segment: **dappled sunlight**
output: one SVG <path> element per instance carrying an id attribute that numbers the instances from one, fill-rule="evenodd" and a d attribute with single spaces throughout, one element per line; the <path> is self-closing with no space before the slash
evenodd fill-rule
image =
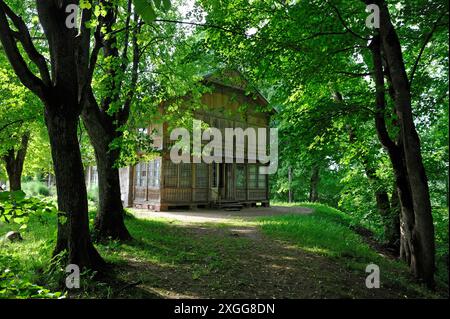
<path id="1" fill-rule="evenodd" d="M 308 247 L 302 246 L 301 248 L 306 251 L 309 252 L 317 254 L 326 255 L 331 256 L 335 254 L 330 253 L 330 250 L 322 248 L 316 247 Z"/>
<path id="2" fill-rule="evenodd" d="M 141 209 L 132 209 L 130 210 L 134 216 L 144 219 L 150 219 L 161 218 L 180 221 L 190 223 L 216 223 L 230 225 L 234 224 L 239 225 L 248 223 L 252 223 L 252 219 L 267 216 L 276 216 L 289 214 L 294 215 L 306 215 L 312 213 L 313 209 L 298 206 L 291 208 L 280 206 L 273 206 L 269 207 L 244 208 L 241 210 L 236 212 L 216 209 L 203 209 L 191 210 L 158 212 Z"/>
<path id="3" fill-rule="evenodd" d="M 364 267 L 365 254 L 351 246 L 360 245 L 360 241 L 351 241 L 353 235 L 343 232 L 341 225 L 334 226 L 324 215 L 314 219 L 314 215 L 292 215 L 251 219 L 231 219 L 219 222 L 192 222 L 160 217 L 126 219 L 126 224 L 134 239 L 128 242 L 111 241 L 95 244 L 103 257 L 118 269 L 106 286 L 116 288 L 98 288 L 95 293 L 124 297 L 149 298 L 297 298 L 343 297 L 382 295 L 390 295 L 389 291 L 368 291 L 360 288 L 349 291 L 341 287 L 361 285 Z M 43 264 L 42 250 L 51 254 L 51 238 L 46 225 L 32 223 L 36 233 L 24 232 L 25 242 L 7 245 L 11 251 L 27 249 L 31 253 L 18 255 L 20 264 L 31 263 L 27 267 L 31 269 Z M 347 253 L 352 262 L 345 265 L 340 263 L 340 256 Z M 359 270 L 362 275 L 352 274 L 346 267 Z M 348 243 L 339 241 L 335 238 L 351 239 Z M 338 229 L 335 235 L 328 233 Z M 322 288 L 325 282 L 328 288 Z M 125 291 L 121 289 L 130 285 Z"/>
<path id="4" fill-rule="evenodd" d="M 145 289 L 157 295 L 161 298 L 176 299 L 198 299 L 202 297 L 198 295 L 189 294 L 185 294 L 161 288 L 147 287 Z"/>
<path id="5" fill-rule="evenodd" d="M 289 266 L 284 265 L 272 264 L 268 267 L 278 270 L 293 270 L 293 268 Z"/>

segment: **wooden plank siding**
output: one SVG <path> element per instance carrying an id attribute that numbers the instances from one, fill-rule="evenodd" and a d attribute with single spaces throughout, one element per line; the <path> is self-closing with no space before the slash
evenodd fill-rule
<path id="1" fill-rule="evenodd" d="M 149 163 L 140 163 L 132 170 L 133 181 L 131 189 L 134 206 L 148 208 L 165 209 L 171 206 L 185 206 L 210 205 L 218 201 L 240 202 L 253 205 L 257 202 L 269 203 L 268 175 L 259 175 L 259 164 L 254 163 L 257 158 L 247 157 L 248 143 L 235 145 L 234 149 L 221 148 L 223 156 L 229 152 L 233 152 L 233 163 L 208 164 L 188 163 L 175 164 L 170 160 L 168 122 L 147 127 L 149 134 L 156 129 L 160 133 L 153 138 L 154 143 L 161 151 L 159 171 L 159 181 L 156 186 L 150 175 Z M 254 128 L 261 127 L 266 129 L 266 135 L 269 126 L 270 114 L 259 110 L 260 107 L 266 107 L 266 102 L 261 98 L 254 99 L 245 95 L 243 90 L 218 83 L 214 83 L 214 91 L 202 95 L 202 103 L 205 107 L 194 111 L 194 118 L 201 120 L 210 126 L 216 127 L 221 131 L 223 146 L 225 141 L 225 128 L 240 128 L 244 130 L 250 127 Z M 243 163 L 236 163 L 236 151 L 245 149 Z M 209 141 L 203 141 L 204 145 Z"/>

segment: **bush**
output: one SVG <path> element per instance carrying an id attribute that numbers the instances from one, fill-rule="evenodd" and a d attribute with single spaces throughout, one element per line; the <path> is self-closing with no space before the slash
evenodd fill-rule
<path id="1" fill-rule="evenodd" d="M 47 299 L 63 298 L 66 296 L 59 292 L 52 292 L 48 289 L 21 278 L 17 274 L 12 273 L 10 269 L 4 269 L 0 274 L 0 299 L 4 298 L 13 299 L 11 298 L 20 299 L 30 299 L 28 298 Z"/>
<path id="2" fill-rule="evenodd" d="M 87 194 L 88 200 L 95 203 L 96 205 L 98 202 L 98 187 L 96 186 L 89 188 Z"/>
<path id="3" fill-rule="evenodd" d="M 29 196 L 31 196 L 31 197 L 40 195 L 41 196 L 47 197 L 51 195 L 51 193 L 48 187 L 43 183 L 39 181 L 29 181 L 31 182 L 27 182 L 23 183 L 22 188 L 25 193 Z"/>

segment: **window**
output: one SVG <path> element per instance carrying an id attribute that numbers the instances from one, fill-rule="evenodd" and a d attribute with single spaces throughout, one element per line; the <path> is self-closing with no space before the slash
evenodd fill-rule
<path id="1" fill-rule="evenodd" d="M 196 164 L 196 187 L 201 188 L 207 188 L 208 186 L 208 165 L 204 163 L 198 163 L 200 164 Z"/>
<path id="2" fill-rule="evenodd" d="M 241 188 L 239 189 L 245 188 L 246 177 L 245 172 L 245 166 L 243 165 L 236 165 L 236 170 L 235 174 L 236 182 L 236 188 Z"/>
<path id="3" fill-rule="evenodd" d="M 148 187 L 150 187 L 159 188 L 160 168 L 160 159 L 156 159 L 154 160 L 149 162 L 148 167 L 149 167 L 148 174 Z"/>
<path id="4" fill-rule="evenodd" d="M 265 174 L 259 174 L 258 177 L 258 188 L 261 189 L 265 189 L 266 187 L 267 175 Z"/>
<path id="5" fill-rule="evenodd" d="M 160 181 L 161 163 L 161 158 L 160 160 L 159 158 L 154 161 L 155 174 L 154 172 L 154 186 L 157 188 L 161 187 L 160 186 Z"/>
<path id="6" fill-rule="evenodd" d="M 257 176 L 258 178 L 257 166 L 255 165 L 250 165 L 248 166 L 249 172 L 249 180 L 248 182 L 249 186 L 247 187 L 252 188 L 257 188 Z"/>
<path id="7" fill-rule="evenodd" d="M 136 165 L 135 172 L 135 183 L 137 187 L 145 187 L 147 186 L 146 182 L 147 174 L 147 168 L 148 164 L 146 163 L 139 163 Z"/>
<path id="8" fill-rule="evenodd" d="M 178 171 L 178 165 L 175 164 L 169 160 L 164 162 L 165 163 L 164 176 L 164 186 L 167 187 L 177 187 Z"/>
<path id="9" fill-rule="evenodd" d="M 140 166 L 140 173 L 139 186 L 144 187 L 146 186 L 147 172 L 147 168 L 148 164 L 146 163 L 141 163 Z"/>
<path id="10" fill-rule="evenodd" d="M 135 168 L 135 185 L 137 186 L 141 186 L 139 185 L 140 179 L 140 165 L 142 164 L 138 163 Z"/>
<path id="11" fill-rule="evenodd" d="M 153 187 L 153 182 L 154 170 L 153 161 L 150 161 L 148 164 L 148 179 L 147 184 L 148 182 L 148 187 Z"/>
<path id="12" fill-rule="evenodd" d="M 182 163 L 178 166 L 180 166 L 180 187 L 190 187 L 192 183 L 192 164 L 190 163 Z"/>

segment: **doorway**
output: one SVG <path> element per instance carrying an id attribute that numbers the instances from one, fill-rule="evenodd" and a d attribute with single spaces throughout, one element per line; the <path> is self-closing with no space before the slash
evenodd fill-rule
<path id="1" fill-rule="evenodd" d="M 233 164 L 229 163 L 221 164 L 224 168 L 224 179 L 223 177 L 224 183 L 224 198 L 227 200 L 233 200 L 235 199 L 234 188 L 234 177 Z"/>

